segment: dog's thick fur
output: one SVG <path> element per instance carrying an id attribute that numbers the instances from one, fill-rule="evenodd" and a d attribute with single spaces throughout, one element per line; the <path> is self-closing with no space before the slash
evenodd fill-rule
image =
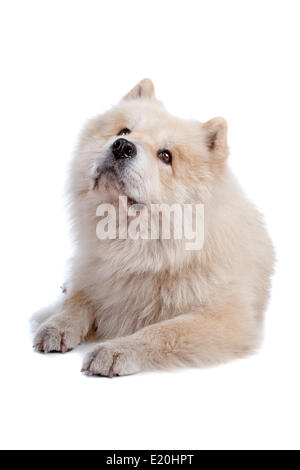
<path id="1" fill-rule="evenodd" d="M 169 115 L 161 103 L 156 100 L 152 80 L 144 79 L 110 111 L 90 121 L 83 131 L 71 169 L 70 187 L 71 205 L 76 250 L 67 284 L 67 291 L 61 303 L 47 313 L 40 325 L 34 341 L 36 350 L 65 352 L 77 346 L 95 329 L 100 343 L 84 360 L 83 370 L 91 374 L 108 376 L 130 374 L 145 370 L 178 366 L 207 366 L 247 355 L 255 350 L 260 342 L 264 311 L 267 303 L 274 258 L 272 245 L 263 225 L 260 214 L 245 197 L 227 166 L 227 125 L 223 118 L 215 118 L 203 124 L 193 121 L 184 121 Z M 99 240 L 96 235 L 96 208 L 102 201 L 117 204 L 118 194 L 125 194 L 133 200 L 145 205 L 156 202 L 179 203 L 203 203 L 205 212 L 205 229 L 203 250 L 187 251 L 180 240 Z M 128 165 L 121 180 L 105 174 L 95 186 L 95 172 L 101 170 L 107 161 L 112 144 L 122 128 L 129 128 L 133 132 L 125 137 L 137 146 L 137 155 Z M 163 148 L 171 149 L 173 156 L 173 165 L 167 165 L 157 158 L 157 151 Z"/>

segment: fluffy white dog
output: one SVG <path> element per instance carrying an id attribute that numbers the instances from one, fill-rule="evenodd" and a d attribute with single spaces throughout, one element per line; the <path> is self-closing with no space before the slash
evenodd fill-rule
<path id="1" fill-rule="evenodd" d="M 224 119 L 216 118 L 204 123 L 184 120 L 171 116 L 156 98 L 151 80 L 145 79 L 136 86 L 111 110 L 89 122 L 83 131 L 71 169 L 70 188 L 71 207 L 76 247 L 65 297 L 55 310 L 49 310 L 40 325 L 34 340 L 35 349 L 42 352 L 58 351 L 65 352 L 76 347 L 94 330 L 100 343 L 84 360 L 83 370 L 90 374 L 109 376 L 130 374 L 145 370 L 178 366 L 207 366 L 250 354 L 259 345 L 265 308 L 267 303 L 274 258 L 272 245 L 263 225 L 261 216 L 244 195 L 227 166 L 227 126 Z M 156 238 L 109 237 L 100 239 L 97 235 L 97 209 L 101 203 L 110 204 L 119 213 L 119 196 L 127 197 L 128 209 L 139 208 L 141 225 L 150 219 L 147 210 L 154 204 L 202 204 L 204 208 L 204 246 L 197 250 L 186 250 L 186 239 L 165 239 L 160 235 Z M 116 216 L 117 229 L 121 225 L 120 216 Z"/>

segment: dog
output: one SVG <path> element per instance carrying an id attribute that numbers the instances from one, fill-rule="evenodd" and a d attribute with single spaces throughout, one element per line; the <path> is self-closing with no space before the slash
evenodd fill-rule
<path id="1" fill-rule="evenodd" d="M 183 120 L 169 114 L 161 102 L 156 99 L 153 83 L 150 79 L 143 79 L 109 111 L 89 121 L 83 130 L 71 166 L 68 190 L 75 248 L 63 298 L 55 307 L 46 309 L 39 317 L 39 326 L 34 338 L 34 346 L 37 351 L 47 353 L 53 351 L 65 353 L 82 343 L 94 331 L 99 343 L 84 359 L 82 370 L 88 375 L 121 376 L 154 369 L 168 369 L 176 367 L 206 367 L 249 355 L 257 350 L 261 342 L 263 327 L 263 316 L 268 300 L 274 263 L 274 250 L 259 213 L 244 195 L 228 166 L 227 124 L 223 118 L 215 118 L 203 123 L 192 120 Z M 151 205 L 200 205 L 204 208 L 203 243 L 198 249 L 186 249 L 186 237 L 165 239 L 160 234 L 155 238 L 97 237 L 98 206 L 120 209 L 120 198 L 127 199 L 127 211 L 136 207 L 141 215 L 141 226 L 150 216 L 142 216 Z M 115 224 L 120 227 L 120 215 Z M 132 220 L 127 213 L 125 220 Z"/>

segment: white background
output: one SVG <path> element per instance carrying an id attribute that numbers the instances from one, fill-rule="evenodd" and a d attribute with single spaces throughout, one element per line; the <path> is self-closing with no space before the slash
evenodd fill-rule
<path id="1" fill-rule="evenodd" d="M 1 227 L 1 396 L 0 405 L 1 447 L 9 449 L 275 449 L 299 448 L 299 359 L 300 310 L 299 305 L 299 119 L 299 1 L 283 1 L 220 1 L 132 0 L 124 1 L 56 0 L 30 1 L 2 0 L 0 5 L 1 85 L 0 119 L 1 139 L 0 155 Z M 63 280 L 65 262 L 70 252 L 63 188 L 67 165 L 81 127 L 88 118 L 110 107 L 139 80 L 148 76 L 154 80 L 157 93 L 171 112 L 203 121 L 221 114 L 229 123 L 230 164 L 248 194 L 263 212 L 277 252 L 278 260 L 266 325 L 265 343 L 259 354 L 251 358 L 208 370 L 150 373 L 115 379 L 88 378 L 79 373 L 84 347 L 66 355 L 40 355 L 32 351 L 28 323 L 31 314 L 54 299 Z"/>

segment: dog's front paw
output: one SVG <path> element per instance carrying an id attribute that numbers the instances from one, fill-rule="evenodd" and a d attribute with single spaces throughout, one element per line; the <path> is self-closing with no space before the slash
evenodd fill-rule
<path id="1" fill-rule="evenodd" d="M 51 352 L 60 352 L 65 353 L 80 344 L 81 340 L 80 335 L 76 333 L 76 331 L 71 328 L 62 327 L 49 323 L 42 326 L 37 333 L 34 340 L 34 347 L 37 351 L 46 353 Z"/>
<path id="2" fill-rule="evenodd" d="M 126 339 L 121 338 L 115 340 L 107 341 L 103 343 L 87 355 L 83 363 L 82 372 L 87 372 L 87 375 L 97 375 L 110 377 L 134 374 L 140 371 L 142 367 L 141 360 L 141 352 L 134 343 L 127 342 Z"/>

